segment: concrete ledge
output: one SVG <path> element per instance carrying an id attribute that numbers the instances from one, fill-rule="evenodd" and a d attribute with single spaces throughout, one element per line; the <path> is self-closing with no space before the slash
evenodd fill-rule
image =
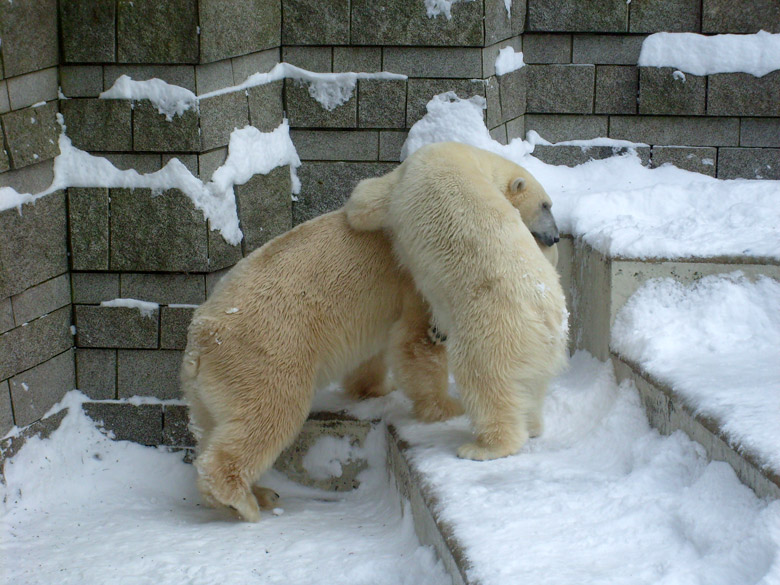
<path id="1" fill-rule="evenodd" d="M 704 447 L 709 458 L 725 462 L 729 464 L 743 483 L 751 488 L 758 497 L 780 499 L 780 476 L 775 472 L 758 456 L 724 435 L 718 421 L 694 412 L 679 395 L 667 385 L 654 378 L 639 367 L 612 351 L 611 357 L 617 381 L 632 380 L 637 387 L 651 425 L 665 435 L 681 429 L 692 439 Z"/>

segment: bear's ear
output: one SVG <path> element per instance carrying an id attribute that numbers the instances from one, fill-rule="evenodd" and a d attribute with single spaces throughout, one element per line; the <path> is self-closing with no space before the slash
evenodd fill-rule
<path id="1" fill-rule="evenodd" d="M 363 179 L 355 188 L 344 206 L 348 223 L 354 229 L 358 231 L 374 231 L 383 228 L 387 218 L 390 194 L 385 184 L 384 177 Z"/>
<path id="2" fill-rule="evenodd" d="M 525 178 L 521 177 L 517 177 L 511 182 L 510 187 L 511 192 L 518 193 L 524 190 L 526 186 L 526 182 Z"/>

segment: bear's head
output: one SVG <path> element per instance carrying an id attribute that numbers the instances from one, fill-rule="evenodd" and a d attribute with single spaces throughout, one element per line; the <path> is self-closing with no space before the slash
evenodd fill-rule
<path id="1" fill-rule="evenodd" d="M 493 183 L 501 188 L 509 202 L 518 210 L 525 225 L 540 244 L 550 247 L 556 244 L 560 239 L 559 231 L 551 211 L 552 201 L 540 183 L 525 169 L 512 163 L 500 165 L 494 172 Z"/>

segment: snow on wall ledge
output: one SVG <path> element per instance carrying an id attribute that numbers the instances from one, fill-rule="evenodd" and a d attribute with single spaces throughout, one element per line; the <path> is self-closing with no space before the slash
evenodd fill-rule
<path id="1" fill-rule="evenodd" d="M 772 34 L 765 31 L 747 35 L 727 34 L 708 36 L 692 33 L 658 33 L 650 35 L 644 40 L 638 62 L 638 66 L 651 67 L 672 67 L 687 73 L 701 76 L 722 73 L 748 73 L 757 77 L 761 77 L 780 68 L 780 34 Z"/>
<path id="2" fill-rule="evenodd" d="M 95 156 L 74 147 L 67 135 L 63 117 L 58 113 L 58 119 L 63 129 L 59 139 L 60 154 L 54 159 L 54 179 L 49 188 L 39 194 L 20 194 L 8 187 L 0 188 L 0 211 L 17 207 L 21 214 L 21 206 L 58 190 L 70 187 L 147 188 L 156 193 L 175 188 L 187 195 L 210 223 L 212 229 L 219 231 L 228 243 L 238 245 L 244 236 L 240 230 L 233 185 L 246 183 L 254 174 L 267 174 L 276 167 L 290 165 L 293 194 L 300 193 L 300 183 L 295 170 L 302 164 L 289 135 L 289 126 L 286 120 L 272 132 L 264 133 L 251 126 L 234 130 L 230 137 L 227 160 L 213 175 L 210 182 L 205 183 L 196 177 L 176 158 L 172 159 L 161 170 L 141 175 L 134 169 L 120 170 L 105 158 Z"/>

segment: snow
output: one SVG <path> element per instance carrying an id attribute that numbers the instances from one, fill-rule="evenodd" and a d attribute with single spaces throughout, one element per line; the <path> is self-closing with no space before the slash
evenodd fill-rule
<path id="1" fill-rule="evenodd" d="M 159 304 L 151 302 L 128 298 L 117 298 L 115 299 L 101 302 L 99 306 L 106 307 L 116 307 L 131 308 L 139 310 L 142 316 L 147 318 L 152 317 L 153 313 L 159 309 Z"/>
<path id="2" fill-rule="evenodd" d="M 527 168 L 542 184 L 553 200 L 553 212 L 561 231 L 581 238 L 596 249 L 608 255 L 637 258 L 687 258 L 740 255 L 780 259 L 780 181 L 720 180 L 667 165 L 654 169 L 644 167 L 636 152 L 601 160 L 595 160 L 572 168 L 545 164 L 531 155 L 536 144 L 550 143 L 531 132 L 527 140 L 514 139 L 507 146 L 492 140 L 483 120 L 484 99 L 478 96 L 465 100 L 450 92 L 435 97 L 428 103 L 426 115 L 411 128 L 402 150 L 403 159 L 425 144 L 450 140 L 464 142 L 497 153 Z M 636 147 L 642 144 L 600 138 L 589 141 L 567 141 L 557 145 Z"/>
<path id="3" fill-rule="evenodd" d="M 312 479 L 321 480 L 342 477 L 342 465 L 354 460 L 360 459 L 359 452 L 352 444 L 354 438 L 347 436 L 337 438 L 332 436 L 324 435 L 313 444 L 302 460 L 302 467 Z"/>
<path id="4" fill-rule="evenodd" d="M 436 18 L 443 13 L 447 20 L 451 20 L 452 17 L 451 13 L 452 5 L 461 2 L 471 2 L 475 0 L 424 0 L 427 16 L 430 18 Z M 511 2 L 511 0 L 503 0 L 506 2 Z"/>
<path id="5" fill-rule="evenodd" d="M 752 283 L 741 271 L 731 274 L 705 277 L 689 286 L 667 279 L 655 279 L 647 282 L 630 298 L 618 314 L 612 329 L 612 348 L 660 380 L 666 383 L 699 413 L 717 420 L 724 433 L 737 444 L 749 449 L 780 474 L 780 428 L 777 423 L 780 409 L 780 283 L 764 276 Z"/>
<path id="6" fill-rule="evenodd" d="M 138 100 L 145 99 L 151 101 L 155 106 L 160 114 L 164 114 L 169 122 L 175 116 L 180 116 L 186 111 L 197 106 L 197 98 L 195 94 L 186 88 L 170 84 L 160 79 L 153 79 L 142 81 L 135 81 L 127 75 L 121 75 L 114 83 L 110 89 L 101 93 L 99 97 L 103 99 L 125 99 Z"/>
<path id="7" fill-rule="evenodd" d="M 367 420 L 381 415 L 394 424 L 409 445 L 407 454 L 437 501 L 439 519 L 450 526 L 470 561 L 469 578 L 487 585 L 517 582 L 627 584 L 705 583 L 710 584 L 777 583 L 780 578 L 780 503 L 758 500 L 724 463 L 707 463 L 702 448 L 679 433 L 664 438 L 649 427 L 635 389 L 628 383 L 617 387 L 609 365 L 580 352 L 571 359 L 570 369 L 554 382 L 545 405 L 546 432 L 515 456 L 491 462 L 458 460 L 454 449 L 470 435 L 467 418 L 426 425 L 411 418 L 409 401 L 398 392 L 354 404 L 338 389 L 325 390 L 317 396 L 318 406 L 342 407 Z M 323 492 L 299 486 L 273 472 L 261 482 L 281 494 L 278 515 L 266 513 L 258 524 L 237 523 L 227 511 L 204 508 L 195 487 L 195 470 L 179 454 L 126 442 L 112 442 L 99 433 L 78 407 L 84 396 L 72 391 L 62 405 L 71 407 L 61 426 L 49 439 L 30 439 L 5 466 L 2 554 L 15 562 L 6 565 L 8 582 L 32 584 L 101 582 L 106 583 L 319 583 L 323 575 L 338 574 L 340 583 L 420 583 L 449 583 L 440 563 L 415 539 L 408 505 L 401 506 L 384 470 L 382 425 L 368 435 L 362 455 L 369 461 L 358 490 L 348 493 Z M 331 463 L 351 456 L 346 439 L 315 443 L 315 456 L 323 474 L 335 474 Z"/>
<path id="8" fill-rule="evenodd" d="M 725 34 L 708 36 L 692 33 L 657 33 L 649 35 L 643 42 L 638 62 L 638 66 L 653 67 L 673 67 L 683 72 L 701 76 L 722 73 L 731 73 L 744 72 L 760 77 L 780 68 L 780 34 L 772 34 L 764 31 L 753 34 Z"/>
<path id="9" fill-rule="evenodd" d="M 495 70 L 497 75 L 500 76 L 522 68 L 525 64 L 523 60 L 523 53 L 514 51 L 513 47 L 509 46 L 499 49 L 499 53 L 495 63 Z"/>

